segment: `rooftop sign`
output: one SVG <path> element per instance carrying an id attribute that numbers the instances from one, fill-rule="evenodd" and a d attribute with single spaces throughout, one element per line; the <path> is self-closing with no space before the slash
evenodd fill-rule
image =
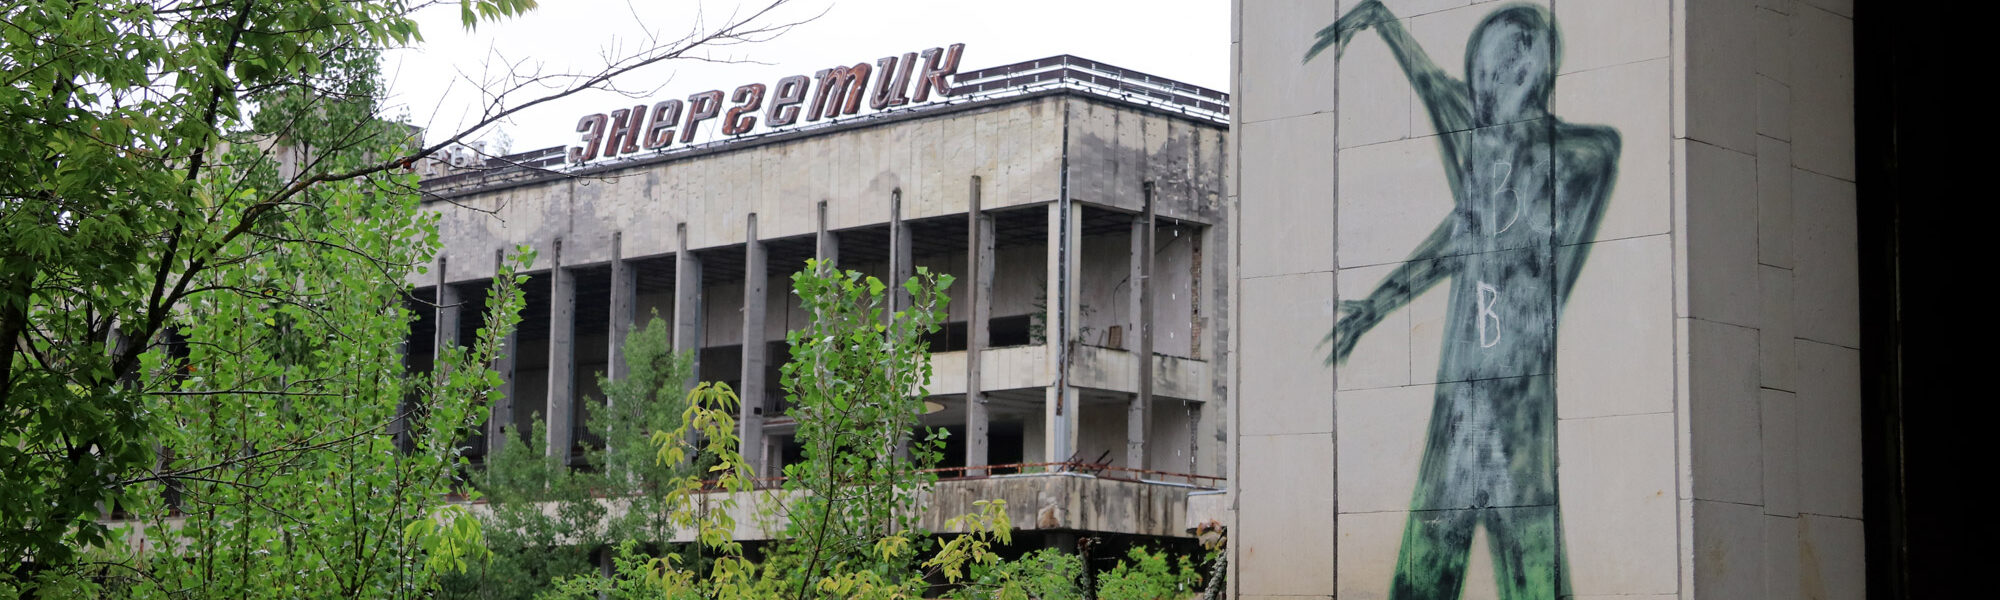
<path id="1" fill-rule="evenodd" d="M 720 118 L 721 133 L 732 136 L 747 133 L 758 126 L 760 113 L 766 128 L 784 127 L 859 113 L 864 96 L 871 110 L 925 102 L 935 93 L 940 99 L 953 93 L 950 79 L 957 71 L 964 44 L 880 58 L 872 65 L 866 62 L 819 70 L 812 79 L 802 75 L 784 77 L 768 88 L 764 83 L 745 83 L 726 96 L 720 89 L 691 94 L 686 100 L 673 99 L 581 116 L 576 126 L 581 145 L 568 148 L 567 161 L 574 164 L 625 154 L 663 150 L 674 144 L 692 144 L 704 123 Z M 725 97 L 731 105 L 724 109 Z M 875 80 L 870 91 L 871 74 Z"/>

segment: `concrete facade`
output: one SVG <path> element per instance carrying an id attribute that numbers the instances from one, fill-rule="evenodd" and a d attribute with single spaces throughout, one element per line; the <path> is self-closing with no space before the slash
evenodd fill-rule
<path id="1" fill-rule="evenodd" d="M 454 300 L 416 323 L 414 353 L 470 337 L 498 257 L 524 245 L 535 249 L 522 325 L 501 366 L 508 392 L 494 419 L 518 431 L 539 414 L 556 430 L 542 451 L 570 456 L 595 438 L 585 426 L 587 412 L 603 405 L 597 375 L 613 371 L 625 329 L 658 317 L 673 326 L 675 348 L 698 351 L 698 378 L 729 383 L 744 397 L 745 457 L 766 476 L 776 476 L 797 447 L 779 380 L 786 334 L 806 321 L 788 278 L 815 255 L 886 280 L 920 267 L 955 276 L 946 326 L 933 341 L 931 399 L 945 408 L 923 417 L 923 425 L 953 430 L 944 464 L 976 477 L 1028 471 L 1083 471 L 1129 482 L 1064 487 L 1103 515 L 1038 528 L 1179 535 L 1186 494 L 1223 478 L 1225 373 L 1216 358 L 1226 346 L 1229 268 L 1223 199 L 1227 120 L 1078 84 L 1005 89 L 862 118 L 553 171 L 514 168 L 426 181 L 444 250 L 433 273 L 411 277 L 417 298 Z M 1135 514 L 1116 506 L 1141 495 L 1162 506 Z M 1150 489 L 1095 498 L 1120 484 Z M 1222 94 L 1173 83 L 1184 93 Z"/>
<path id="2" fill-rule="evenodd" d="M 1230 203 L 1236 328 L 1230 348 L 1232 590 L 1238 597 L 1445 598 L 1862 598 L 1863 592 L 1861 313 L 1857 253 L 1853 2 L 1834 0 L 1236 1 Z"/>

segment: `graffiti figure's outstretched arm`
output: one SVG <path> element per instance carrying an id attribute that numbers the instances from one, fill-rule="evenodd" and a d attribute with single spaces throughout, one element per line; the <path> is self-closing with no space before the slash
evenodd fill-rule
<path id="1" fill-rule="evenodd" d="M 1373 27 L 1389 47 L 1427 109 L 1435 130 L 1441 132 L 1463 132 L 1472 128 L 1471 101 L 1467 86 L 1438 67 L 1402 24 L 1379 0 L 1366 0 L 1317 33 L 1315 42 L 1303 59 L 1308 62 L 1329 47 L 1334 47 L 1336 60 L 1358 32 Z M 1461 180 L 1458 140 L 1455 135 L 1440 136 L 1444 162 L 1455 199 L 1464 198 L 1458 193 Z"/>
<path id="2" fill-rule="evenodd" d="M 1395 269 L 1364 299 L 1340 301 L 1341 316 L 1335 326 L 1322 343 L 1334 345 L 1327 363 L 1344 362 L 1352 352 L 1361 336 L 1380 322 L 1383 317 L 1407 304 L 1412 300 L 1458 270 L 1459 262 L 1446 256 L 1454 243 L 1457 227 L 1452 219 L 1445 219 L 1405 261 Z"/>
<path id="3" fill-rule="evenodd" d="M 1556 215 L 1558 299 L 1565 302 L 1579 275 L 1594 241 L 1617 176 L 1617 166 L 1622 150 L 1622 138 L 1614 128 L 1563 123 L 1558 126 L 1557 144 L 1556 194 L 1559 204 Z"/>

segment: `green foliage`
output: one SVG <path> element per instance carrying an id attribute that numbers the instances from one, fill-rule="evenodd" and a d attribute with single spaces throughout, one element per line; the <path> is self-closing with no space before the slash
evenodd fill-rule
<path id="1" fill-rule="evenodd" d="M 962 600 L 986 599 L 1009 600 L 1075 600 L 1085 597 L 1081 583 L 1084 565 L 1079 556 L 1050 547 L 1032 552 L 1015 559 L 972 565 L 966 578 L 954 583 L 956 587 L 948 592 L 947 597 Z"/>
<path id="2" fill-rule="evenodd" d="M 966 531 L 947 540 L 932 558 L 924 562 L 923 566 L 934 569 L 952 586 L 948 596 L 961 599 L 992 598 L 1007 600 L 1082 598 L 1080 580 L 1084 565 L 1078 556 L 1053 549 L 1043 549 L 1011 561 L 1004 560 L 995 550 L 996 545 L 1003 546 L 1011 543 L 1012 524 L 1005 511 L 1005 500 L 975 501 L 980 512 L 955 517 L 947 522 L 949 527 Z"/>
<path id="3" fill-rule="evenodd" d="M 1163 551 L 1150 551 L 1143 547 L 1134 547 L 1128 550 L 1127 557 L 1112 569 L 1099 576 L 1096 597 L 1102 600 L 1163 600 L 1188 597 L 1199 591 L 1202 578 L 1195 563 L 1187 555 L 1175 556 Z"/>
<path id="4" fill-rule="evenodd" d="M 426 556 L 426 566 L 437 573 L 466 572 L 468 558 L 490 559 L 492 553 L 485 548 L 485 539 L 478 522 L 463 505 L 447 504 L 438 507 L 426 518 L 416 519 L 405 528 L 406 543 L 422 549 Z"/>
<path id="5" fill-rule="evenodd" d="M 803 492 L 790 509 L 788 539 L 807 558 L 798 583 L 803 590 L 823 566 L 883 563 L 886 570 L 902 561 L 869 557 L 874 542 L 897 533 L 922 537 L 916 529 L 919 495 L 937 478 L 923 469 L 935 464 L 942 452 L 943 430 L 934 430 L 921 439 L 911 440 L 931 373 L 926 335 L 939 329 L 949 298 L 942 293 L 954 278 L 919 268 L 916 276 L 902 284 L 909 298 L 909 307 L 888 314 L 888 287 L 878 279 L 809 261 L 807 268 L 793 275 L 793 287 L 810 319 L 806 327 L 788 333 L 791 360 L 780 369 L 803 454 L 803 461 L 785 466 L 786 490 Z"/>
<path id="6" fill-rule="evenodd" d="M 966 566 L 988 566 L 998 563 L 1001 557 L 993 551 L 994 542 L 1004 545 L 1011 543 L 1012 524 L 1005 511 L 1005 500 L 974 501 L 979 512 L 952 518 L 946 523 L 951 529 L 965 528 L 966 533 L 944 544 L 933 558 L 923 563 L 925 567 L 937 567 L 948 583 L 964 579 Z"/>
<path id="7" fill-rule="evenodd" d="M 689 392 L 675 428 L 652 432 L 649 441 L 655 464 L 663 466 L 684 465 L 690 456 L 713 455 L 715 464 L 700 470 L 681 469 L 663 480 L 658 505 L 675 532 L 691 532 L 698 547 L 713 554 L 705 574 L 679 552 L 655 556 L 642 552 L 640 540 L 626 540 L 617 546 L 610 575 L 587 571 L 557 578 L 550 588 L 535 595 L 539 598 L 773 598 L 777 582 L 761 576 L 759 565 L 744 558 L 741 544 L 727 537 L 736 525 L 729 513 L 735 502 L 730 494 L 707 495 L 707 491 L 742 492 L 751 489 L 753 474 L 736 449 L 739 443 L 735 413 L 739 400 L 728 385 L 704 382 Z"/>
<path id="8" fill-rule="evenodd" d="M 942 291 L 951 278 L 922 271 L 902 288 L 911 294 L 910 309 L 885 315 L 887 285 L 854 272 L 822 272 L 816 263 L 794 277 L 794 284 L 814 322 L 791 336 L 792 361 L 783 368 L 803 444 L 818 450 L 803 463 L 788 465 L 788 530 L 754 557 L 729 536 L 736 528 L 731 509 L 753 486 L 738 447 L 735 394 L 721 383 L 696 385 L 673 420 L 654 422 L 647 441 L 652 467 L 636 465 L 629 449 L 592 459 L 593 464 L 663 469 L 596 482 L 644 503 L 668 528 L 595 538 L 592 531 L 605 517 L 600 499 L 563 491 L 590 476 L 530 457 L 532 479 L 491 489 L 494 511 L 541 515 L 545 522 L 495 520 L 488 527 L 489 540 L 517 534 L 498 555 L 569 556 L 567 566 L 504 573 L 496 567 L 467 577 L 554 575 L 548 587 L 518 587 L 478 597 L 590 598 L 895 599 L 932 596 L 1011 600 L 1083 598 L 1085 565 L 1078 556 L 1049 548 L 1006 560 L 1014 526 L 1002 500 L 978 501 L 978 512 L 950 519 L 946 527 L 963 532 L 934 538 L 916 527 L 917 498 L 935 479 L 921 470 L 937 459 L 936 437 L 909 441 L 921 409 L 928 354 L 921 340 L 944 316 Z M 646 407 L 638 417 L 655 414 L 685 376 L 684 359 L 666 352 L 665 334 L 650 327 L 627 338 L 628 380 L 607 383 L 613 409 L 599 414 L 625 415 L 626 407 Z M 1189 558 L 1140 549 L 1101 579 L 1099 597 L 1123 599 L 1179 598 L 1194 594 L 1200 581 Z M 599 573 L 589 561 L 589 551 L 612 539 L 611 572 Z M 644 489 L 617 486 L 620 481 L 649 478 L 660 483 Z M 527 490 L 535 501 L 508 500 L 514 489 Z M 613 450 L 638 448 L 627 441 L 613 441 Z M 675 538 L 697 540 L 679 547 L 663 542 Z M 567 513 L 588 517 L 562 521 Z M 896 447 L 909 444 L 907 458 Z M 496 462 L 495 473 L 511 471 Z"/>
<path id="9" fill-rule="evenodd" d="M 434 219 L 419 210 L 414 175 L 398 168 L 417 154 L 409 127 L 380 119 L 376 50 L 418 39 L 407 2 L 54 0 L 0 5 L 0 261 L 0 594 L 54 597 L 402 597 L 422 594 L 438 572 L 476 563 L 477 530 L 436 504 L 459 487 L 460 442 L 480 423 L 499 376 L 485 367 L 517 320 L 520 299 L 512 265 L 497 279 L 478 342 L 440 353 L 430 374 L 406 374 L 401 349 L 413 318 L 403 277 L 432 262 L 437 243 Z M 481 0 L 487 15 L 509 15 L 533 5 L 527 0 Z"/>
<path id="10" fill-rule="evenodd" d="M 606 519 L 606 509 L 591 496 L 590 473 L 572 470 L 543 455 L 546 426 L 537 419 L 524 446 L 511 431 L 501 442 L 502 447 L 488 458 L 485 470 L 472 478 L 489 503 L 479 516 L 492 560 L 476 565 L 463 574 L 446 575 L 439 595 L 446 598 L 530 598 L 548 587 L 554 578 L 596 570 L 592 551 L 607 540 L 600 527 Z"/>
<path id="11" fill-rule="evenodd" d="M 474 482 L 489 501 L 483 517 L 493 560 L 462 575 L 447 576 L 442 597 L 528 599 L 551 588 L 553 581 L 599 570 L 596 552 L 628 539 L 654 545 L 670 538 L 675 526 L 667 502 L 673 487 L 719 463 L 713 453 L 701 453 L 696 461 L 657 461 L 651 440 L 655 432 L 674 431 L 682 426 L 693 355 L 671 351 L 671 326 L 655 312 L 643 327 L 635 327 L 624 340 L 624 377 L 614 380 L 598 374 L 605 407 L 589 410 L 586 427 L 603 435 L 604 445 L 586 448 L 582 455 L 590 468 L 579 470 L 545 454 L 546 422 L 535 418 L 525 446 L 511 429 Z M 692 563 L 701 560 L 696 552 L 683 557 Z M 615 511 L 608 498 L 620 503 Z"/>

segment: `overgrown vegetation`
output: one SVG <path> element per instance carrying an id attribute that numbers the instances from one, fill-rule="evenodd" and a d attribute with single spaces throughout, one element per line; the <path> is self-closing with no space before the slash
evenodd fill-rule
<path id="1" fill-rule="evenodd" d="M 787 467 L 783 489 L 751 493 L 748 467 L 739 454 L 734 391 L 719 384 L 701 384 L 682 401 L 677 394 L 686 387 L 686 358 L 669 352 L 666 326 L 657 319 L 628 336 L 625 355 L 631 364 L 626 380 L 604 382 L 611 410 L 593 411 L 591 429 L 608 432 L 609 448 L 592 448 L 586 456 L 603 472 L 577 471 L 528 451 L 512 451 L 497 461 L 486 479 L 491 515 L 483 518 L 492 559 L 448 580 L 445 596 L 473 598 L 917 598 L 1089 598 L 1082 557 L 1051 548 L 1025 552 L 1011 547 L 1013 528 L 1003 500 L 980 501 L 978 512 L 951 518 L 945 525 L 956 534 L 934 535 L 918 527 L 919 501 L 936 480 L 926 469 L 939 459 L 941 432 L 916 432 L 929 373 L 924 336 L 939 328 L 952 278 L 923 271 L 902 286 L 909 300 L 902 311 L 889 311 L 891 287 L 875 278 L 812 263 L 792 280 L 811 323 L 787 336 L 792 349 L 782 379 L 806 458 Z M 1185 598 L 1201 592 L 1197 563 L 1189 557 L 1134 548 L 1126 559 L 1097 578 L 1093 596 L 1105 599 Z M 730 515 L 759 515 L 785 522 L 775 539 L 750 550 L 728 535 L 740 526 Z"/>
<path id="2" fill-rule="evenodd" d="M 690 354 L 672 352 L 670 325 L 655 312 L 642 328 L 636 326 L 624 342 L 625 376 L 615 381 L 599 373 L 602 406 L 589 410 L 585 427 L 601 436 L 602 444 L 586 447 L 581 456 L 586 466 L 580 470 L 544 453 L 547 426 L 540 417 L 534 420 L 524 445 L 518 431 L 509 430 L 498 450 L 472 479 L 488 503 L 480 515 L 492 557 L 444 580 L 442 598 L 528 599 L 549 589 L 553 581 L 598 570 L 601 551 L 624 540 L 666 541 L 674 531 L 667 493 L 690 477 L 704 475 L 717 459 L 707 453 L 688 463 L 665 463 L 654 459 L 652 433 L 680 429 L 687 404 L 685 393 L 692 380 Z M 699 561 L 697 553 L 683 558 Z"/>
<path id="3" fill-rule="evenodd" d="M 441 573 L 478 563 L 482 544 L 466 510 L 438 504 L 461 485 L 459 444 L 480 421 L 497 377 L 486 365 L 517 318 L 516 255 L 488 293 L 484 331 L 466 347 L 441 349 L 430 374 L 408 375 L 400 348 L 415 314 L 404 277 L 432 263 L 438 240 L 431 220 L 420 211 L 412 164 L 526 108 L 609 83 L 612 79 L 703 46 L 759 40 L 790 26 L 766 22 L 776 0 L 718 24 L 613 57 L 596 73 L 510 73 L 513 77 L 564 82 L 554 89 L 503 81 L 470 127 L 421 142 L 410 127 L 382 115 L 377 52 L 422 41 L 411 12 L 432 2 L 262 0 L 34 0 L 0 4 L 0 597 L 396 598 L 428 595 Z M 457 4 L 466 26 L 527 12 L 534 0 L 466 0 Z"/>

